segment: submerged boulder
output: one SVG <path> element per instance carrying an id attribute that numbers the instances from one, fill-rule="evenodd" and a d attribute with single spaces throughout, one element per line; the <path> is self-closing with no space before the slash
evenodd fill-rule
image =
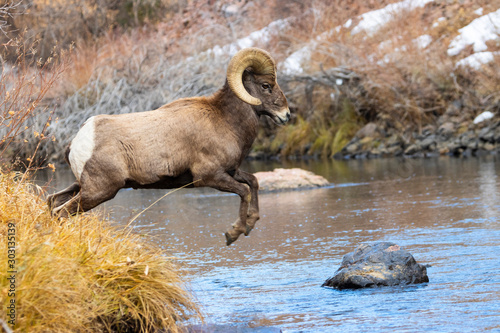
<path id="1" fill-rule="evenodd" d="M 258 180 L 260 189 L 266 191 L 284 190 L 289 189 L 310 188 L 326 186 L 330 184 L 324 177 L 317 175 L 312 172 L 297 168 L 288 169 L 278 168 L 272 171 L 266 172 L 258 172 L 254 174 Z"/>
<path id="2" fill-rule="evenodd" d="M 353 252 L 346 254 L 343 258 L 341 266 L 337 271 L 335 275 L 324 282 L 322 286 L 340 289 L 355 289 L 380 286 L 390 286 L 422 283 L 429 282 L 426 267 L 418 263 L 410 253 L 394 243 L 388 242 L 380 242 L 372 244 L 362 244 Z"/>

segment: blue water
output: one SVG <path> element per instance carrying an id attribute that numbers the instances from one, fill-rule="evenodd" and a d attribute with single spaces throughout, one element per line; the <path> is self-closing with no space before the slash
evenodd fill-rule
<path id="1" fill-rule="evenodd" d="M 500 170 L 500 157 L 491 156 L 483 158 L 463 159 L 443 158 L 415 160 L 403 159 L 286 163 L 284 167 L 302 167 L 323 175 L 336 185 L 322 189 L 260 194 L 261 219 L 250 236 L 241 238 L 230 247 L 225 247 L 223 233 L 236 218 L 239 199 L 232 195 L 221 195 L 209 189 L 182 190 L 168 196 L 143 214 L 133 224 L 136 231 L 153 236 L 153 241 L 179 258 L 194 296 L 210 323 L 257 327 L 278 327 L 287 332 L 473 332 L 500 331 L 500 180 L 497 175 Z M 419 263 L 428 265 L 429 283 L 403 287 L 394 287 L 349 291 L 339 291 L 319 286 L 339 268 L 343 255 L 354 250 L 359 244 L 389 240 L 410 251 Z M 125 224 L 137 213 L 163 195 L 166 191 L 126 190 L 104 206 L 113 218 Z M 252 163 L 244 167 L 251 171 L 269 170 L 284 164 Z M 61 187 L 67 176 L 60 174 L 56 187 Z"/>

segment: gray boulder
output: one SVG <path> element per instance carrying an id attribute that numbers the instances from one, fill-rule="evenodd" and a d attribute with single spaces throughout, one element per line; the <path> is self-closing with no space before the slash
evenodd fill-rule
<path id="1" fill-rule="evenodd" d="M 355 251 L 344 256 L 341 266 L 337 271 L 335 275 L 324 282 L 322 287 L 330 287 L 338 289 L 356 289 L 369 287 L 402 285 L 429 282 L 425 265 L 418 264 L 411 254 L 394 243 L 388 242 L 381 242 L 372 244 L 361 244 Z"/>
<path id="2" fill-rule="evenodd" d="M 377 124 L 371 122 L 367 124 L 356 133 L 355 136 L 356 137 L 360 139 L 362 139 L 366 137 L 369 137 L 374 138 L 379 136 L 378 132 L 378 128 Z"/>
<path id="3" fill-rule="evenodd" d="M 438 134 L 447 139 L 455 132 L 455 125 L 451 122 L 445 122 L 440 126 L 438 130 Z"/>

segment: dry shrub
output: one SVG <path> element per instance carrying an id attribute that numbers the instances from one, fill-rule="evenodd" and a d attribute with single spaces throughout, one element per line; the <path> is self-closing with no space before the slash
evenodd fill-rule
<path id="1" fill-rule="evenodd" d="M 447 46 L 460 29 L 478 16 L 473 12 L 481 6 L 485 13 L 498 9 L 499 1 L 434 1 L 421 8 L 394 14 L 392 20 L 378 30 L 352 34 L 352 28 L 359 23 L 359 15 L 399 1 L 313 0 L 300 2 L 272 1 L 233 2 L 226 0 L 212 2 L 178 2 L 183 11 L 176 11 L 168 21 L 129 30 L 114 29 L 103 32 L 97 41 L 78 41 L 71 58 L 74 65 L 65 72 L 50 95 L 57 104 L 55 116 L 61 120 L 48 128 L 47 135 L 53 135 L 58 139 L 40 147 L 39 153 L 52 161 L 62 161 L 65 148 L 82 123 L 91 116 L 102 113 L 115 114 L 150 110 L 182 97 L 210 94 L 222 85 L 231 47 L 237 49 L 236 40 L 280 18 L 287 24 L 276 24 L 270 33 L 253 44 L 269 50 L 279 64 L 291 54 L 304 47 L 310 51 L 310 58 L 302 64 L 304 71 L 301 75 L 277 74 L 294 113 L 299 115 L 289 128 L 277 129 L 266 120 L 256 146 L 261 150 L 286 154 L 308 153 L 329 156 L 363 124 L 372 121 L 379 122 L 389 136 L 398 131 L 411 139 L 412 135 L 428 125 L 437 126 L 451 104 L 464 106 L 462 119 L 469 119 L 482 109 L 498 110 L 498 76 L 493 72 L 496 68 L 494 63 L 477 70 L 455 67 L 456 59 L 446 55 Z M 424 34 L 431 36 L 432 43 L 424 48 L 418 47 L 416 40 Z M 345 105 L 353 105 L 352 115 L 345 117 Z M 231 5 L 239 9 L 232 15 L 225 10 Z M 353 19 L 351 27 L 342 27 L 348 19 Z M 299 119 L 311 125 L 307 132 Z M 489 45 L 491 50 L 497 50 L 499 46 Z M 44 124 L 37 117 L 35 123 Z M 342 127 L 342 134 L 335 134 Z"/>
<path id="2" fill-rule="evenodd" d="M 499 76 L 487 74 L 488 65 L 478 70 L 456 66 L 456 59 L 447 55 L 447 48 L 458 29 L 471 22 L 478 15 L 472 12 L 477 7 L 461 6 L 458 14 L 446 22 L 450 32 L 444 33 L 441 25 L 432 26 L 434 9 L 427 7 L 415 10 L 410 13 L 403 12 L 397 16 L 376 34 L 363 41 L 366 65 L 358 69 L 354 68 L 363 78 L 360 83 L 365 92 L 364 99 L 370 103 L 360 104 L 360 112 L 370 120 L 383 119 L 388 121 L 388 126 L 399 130 L 420 131 L 424 125 L 435 125 L 451 104 L 460 102 L 463 106 L 461 111 L 465 119 L 473 117 L 477 110 L 497 108 L 494 103 L 485 103 L 481 99 L 491 94 L 500 95 L 493 90 L 480 91 L 480 78 L 485 80 L 489 86 L 498 86 Z M 418 46 L 418 39 L 425 35 L 431 36 L 431 43 L 425 47 Z"/>
<path id="3" fill-rule="evenodd" d="M 424 9 L 417 9 L 409 13 L 404 11 L 394 16 L 392 21 L 376 33 L 368 32 L 362 32 L 352 35 L 349 29 L 341 29 L 325 35 L 326 38 L 317 45 L 313 52 L 312 61 L 317 67 L 311 68 L 312 72 L 321 68 L 331 68 L 335 67 L 346 68 L 354 72 L 359 79 L 356 83 L 357 88 L 340 86 L 336 88 L 354 103 L 357 111 L 369 121 L 375 120 L 380 114 L 386 113 L 395 116 L 405 124 L 418 126 L 429 120 L 426 116 L 430 109 L 442 111 L 439 107 L 440 94 L 435 85 L 444 83 L 435 81 L 442 79 L 443 70 L 450 74 L 452 62 L 444 60 L 443 47 L 432 51 L 420 49 L 416 44 L 415 39 L 427 32 L 421 18 Z M 331 82 L 338 78 L 330 75 Z M 441 59 L 435 59 L 439 53 Z M 426 105 L 430 100 L 433 105 Z"/>
<path id="4" fill-rule="evenodd" d="M 317 112 L 306 121 L 302 116 L 298 115 L 292 124 L 280 128 L 267 145 L 258 145 L 258 150 L 273 154 L 279 154 L 284 157 L 289 156 L 295 156 L 299 157 L 305 154 L 326 157 L 331 157 L 342 149 L 362 126 L 364 122 L 363 118 L 356 112 L 352 103 L 348 99 L 344 99 L 340 104 L 330 102 L 330 104 L 321 112 Z M 266 139 L 259 137 L 260 141 Z"/>
<path id="5" fill-rule="evenodd" d="M 485 14 L 497 9 L 500 3 L 464 1 L 433 2 L 422 8 L 394 13 L 391 20 L 376 31 L 363 31 L 353 35 L 352 29 L 358 22 L 354 19 L 351 27 L 342 27 L 346 20 L 369 10 L 367 3 L 356 1 L 356 7 L 342 6 L 347 3 L 339 0 L 336 6 L 329 7 L 315 1 L 318 15 L 314 25 L 316 34 L 312 28 L 307 31 L 315 37 L 297 42 L 293 49 L 307 48 L 311 56 L 302 64 L 304 73 L 296 75 L 281 74 L 282 86 L 295 112 L 299 115 L 291 128 L 279 128 L 273 143 L 267 146 L 267 151 L 272 151 L 278 146 L 287 148 L 281 152 L 285 154 L 306 151 L 310 154 L 330 155 L 336 151 L 336 142 L 340 142 L 339 135 L 345 139 L 354 136 L 356 127 L 371 121 L 377 121 L 388 137 L 398 132 L 407 140 L 413 140 L 414 133 L 420 133 L 426 125 L 436 129 L 445 121 L 462 122 L 471 120 L 476 115 L 485 110 L 496 111 L 500 109 L 499 96 L 498 54 L 495 61 L 478 69 L 455 66 L 457 59 L 447 55 L 447 48 L 459 29 L 468 24 L 479 15 L 473 11 L 482 6 Z M 347 123 L 359 125 L 340 135 L 342 106 L 347 101 L 354 106 L 353 116 Z M 423 47 L 418 44 L 424 34 L 431 37 L 431 43 Z M 452 117 L 447 114 L 458 104 L 460 109 L 459 115 Z M 304 137 L 302 123 L 311 125 L 312 129 Z M 500 45 L 490 42 L 488 51 L 500 50 Z M 293 143 L 296 137 L 307 138 L 302 140 L 293 148 Z M 259 149 L 266 151 L 266 145 L 259 145 Z M 461 56 L 465 56 L 472 50 L 465 50 Z M 376 4 L 377 8 L 382 8 L 383 4 Z M 334 11 L 336 16 L 331 20 Z M 446 20 L 438 20 L 442 16 Z"/>
<path id="6" fill-rule="evenodd" d="M 67 62 L 64 59 L 64 53 L 61 58 L 56 55 L 43 63 L 33 60 L 38 42 L 22 37 L 11 40 L 4 46 L 15 51 L 17 57 L 13 64 L 2 60 L 2 71 L 0 75 L 0 165 L 13 160 L 17 158 L 22 165 L 29 168 L 33 162 L 33 158 L 42 141 L 55 140 L 55 138 L 46 135 L 47 130 L 54 118 L 44 98 L 48 95 L 49 90 L 59 78 L 67 66 Z"/>
<path id="7" fill-rule="evenodd" d="M 121 28 L 138 27 L 148 23 L 153 23 L 163 19 L 167 19 L 186 6 L 186 1 L 168 0 L 128 0 L 124 1 L 106 0 L 25 0 L 18 6 L 12 7 L 5 15 L 0 15 L 9 19 L 10 31 L 9 38 L 17 37 L 20 32 L 26 32 L 32 38 L 37 38 L 40 42 L 37 46 L 37 51 L 39 58 L 46 59 L 51 56 L 52 49 L 57 43 L 63 50 L 75 42 L 94 40 L 113 29 Z"/>
<path id="8" fill-rule="evenodd" d="M 88 45 L 85 47 L 77 46 L 68 56 L 67 60 L 71 65 L 66 70 L 60 78 L 60 79 L 54 82 L 53 88 L 49 91 L 49 98 L 57 98 L 66 97 L 74 93 L 86 85 L 87 85 L 94 73 L 98 60 L 96 49 L 94 46 Z"/>
<path id="9" fill-rule="evenodd" d="M 175 333 L 182 329 L 182 321 L 192 316 L 201 318 L 200 312 L 187 291 L 181 274 L 173 259 L 129 230 L 110 227 L 108 222 L 93 214 L 80 215 L 61 222 L 56 218 L 51 217 L 42 198 L 40 188 L 25 181 L 18 180 L 21 175 L 0 173 L 0 233 L 2 241 L 0 245 L 0 302 L 5 310 L 14 297 L 16 306 L 15 332 L 111 332 L 115 331 L 156 332 L 161 329 Z M 9 227 L 15 238 L 15 265 L 8 268 L 7 236 Z M 8 296 L 10 283 L 6 278 L 15 275 L 15 297 Z M 0 312 L 1 319 L 7 322 L 10 318 L 5 311 Z"/>

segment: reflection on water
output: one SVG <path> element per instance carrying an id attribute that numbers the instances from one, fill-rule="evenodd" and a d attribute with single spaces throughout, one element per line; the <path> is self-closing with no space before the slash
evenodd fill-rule
<path id="1" fill-rule="evenodd" d="M 335 186 L 321 189 L 278 193 L 264 193 L 260 195 L 261 219 L 250 236 L 241 238 L 229 248 L 225 246 L 223 233 L 236 218 L 239 202 L 238 197 L 206 189 L 181 190 L 168 196 L 131 223 L 137 232 L 152 235 L 155 242 L 176 255 L 183 263 L 191 280 L 191 287 L 210 322 L 222 324 L 241 323 L 257 326 L 277 326 L 288 332 L 408 331 L 473 332 L 500 329 L 500 265 L 499 182 L 500 158 L 491 156 L 483 159 L 455 159 L 397 160 L 393 159 L 286 163 L 251 163 L 244 167 L 250 171 L 270 170 L 276 167 L 302 167 L 327 177 Z M 417 286 L 345 291 L 327 289 L 319 287 L 338 267 L 344 254 L 351 251 L 362 242 L 391 241 L 407 248 L 421 264 L 428 264 L 429 283 Z M 124 190 L 104 207 L 118 223 L 127 224 L 131 218 L 164 194 L 163 190 Z M 59 189 L 69 184 L 73 178 L 66 172 L 58 172 L 50 185 Z"/>

